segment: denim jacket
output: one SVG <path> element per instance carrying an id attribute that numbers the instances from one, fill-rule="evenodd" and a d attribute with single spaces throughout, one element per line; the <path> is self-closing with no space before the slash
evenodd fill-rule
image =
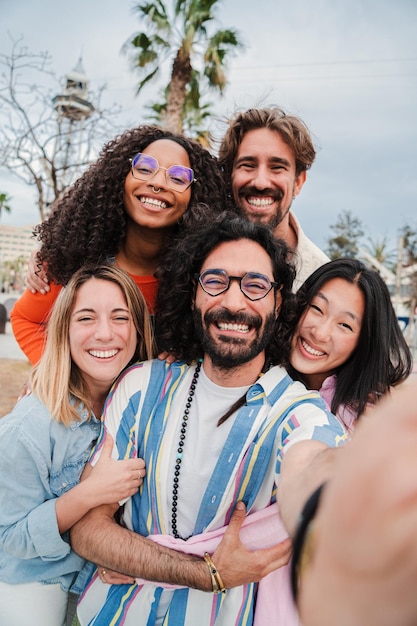
<path id="1" fill-rule="evenodd" d="M 55 508 L 55 499 L 78 483 L 83 469 L 100 429 L 100 421 L 93 417 L 88 421 L 85 408 L 80 409 L 81 421 L 72 423 L 69 427 L 55 421 L 43 403 L 32 394 L 21 399 L 10 414 L 0 419 L 0 580 L 10 584 L 30 582 L 59 583 L 64 590 L 68 589 L 84 561 L 70 549 L 68 533 L 61 535 L 58 529 Z"/>

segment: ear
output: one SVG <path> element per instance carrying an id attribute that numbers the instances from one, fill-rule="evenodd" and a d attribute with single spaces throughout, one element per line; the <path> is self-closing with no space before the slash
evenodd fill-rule
<path id="1" fill-rule="evenodd" d="M 293 196 L 296 197 L 300 192 L 306 180 L 306 175 L 307 177 L 306 171 L 302 171 L 297 177 L 295 180 L 293 191 Z"/>
<path id="2" fill-rule="evenodd" d="M 275 319 L 277 319 L 278 318 L 282 303 L 281 289 L 277 289 L 276 291 L 275 302 Z"/>

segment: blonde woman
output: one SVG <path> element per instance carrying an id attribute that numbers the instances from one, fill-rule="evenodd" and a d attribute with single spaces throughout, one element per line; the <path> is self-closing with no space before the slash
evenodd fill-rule
<path id="1" fill-rule="evenodd" d="M 100 429 L 100 416 L 111 385 L 123 369 L 134 360 L 151 358 L 153 354 L 153 340 L 150 320 L 144 299 L 131 278 L 116 265 L 101 265 L 77 271 L 59 295 L 50 317 L 45 351 L 38 365 L 32 372 L 30 383 L 32 393 L 22 398 L 10 414 L 0 419 L 0 600 L 2 623 L 13 626 L 36 622 L 45 626 L 60 626 L 65 623 L 68 590 L 84 561 L 69 547 L 68 529 L 92 507 L 105 503 L 112 503 L 136 493 L 145 475 L 144 462 L 136 457 L 122 462 L 111 459 L 112 439 L 105 440 L 104 458 L 83 483 L 78 481 Z"/>

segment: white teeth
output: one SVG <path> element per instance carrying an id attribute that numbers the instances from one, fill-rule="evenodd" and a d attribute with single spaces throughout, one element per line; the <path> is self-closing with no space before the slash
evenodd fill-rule
<path id="1" fill-rule="evenodd" d="M 142 196 L 141 198 L 140 196 L 140 201 L 145 204 L 147 204 L 163 209 L 167 208 L 167 203 L 160 200 L 148 197 Z"/>
<path id="2" fill-rule="evenodd" d="M 310 354 L 314 356 L 323 356 L 327 353 L 320 351 L 319 351 L 313 348 L 302 339 L 301 338 L 301 342 L 304 349 Z"/>
<path id="3" fill-rule="evenodd" d="M 245 324 L 220 323 L 218 323 L 218 326 L 220 330 L 227 330 L 245 333 L 249 332 L 249 326 Z"/>
<path id="4" fill-rule="evenodd" d="M 103 358 L 101 359 L 110 358 L 116 355 L 119 351 L 120 350 L 115 349 L 113 350 L 100 351 L 98 350 L 91 350 L 90 349 L 89 354 L 97 358 Z"/>
<path id="5" fill-rule="evenodd" d="M 272 205 L 274 201 L 271 197 L 249 197 L 251 198 L 247 198 L 247 201 L 250 205 L 258 207 L 263 207 Z"/>

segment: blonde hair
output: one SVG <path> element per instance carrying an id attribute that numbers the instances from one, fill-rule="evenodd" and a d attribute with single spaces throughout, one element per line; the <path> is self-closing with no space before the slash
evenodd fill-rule
<path id="1" fill-rule="evenodd" d="M 153 358 L 155 351 L 152 323 L 143 296 L 134 282 L 125 271 L 112 264 L 103 264 L 80 268 L 61 291 L 55 303 L 49 318 L 46 344 L 44 352 L 38 364 L 32 371 L 30 383 L 32 390 L 46 406 L 55 420 L 68 426 L 72 421 L 81 419 L 77 410 L 82 403 L 91 417 L 92 410 L 89 391 L 80 371 L 72 359 L 70 354 L 69 331 L 70 319 L 78 291 L 82 285 L 92 278 L 113 282 L 120 287 L 137 331 L 137 347 L 131 362 Z"/>

